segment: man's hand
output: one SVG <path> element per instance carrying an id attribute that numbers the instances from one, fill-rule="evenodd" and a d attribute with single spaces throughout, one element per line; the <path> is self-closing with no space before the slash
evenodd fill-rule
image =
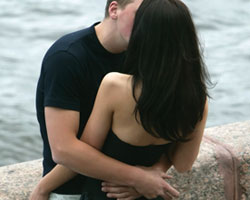
<path id="1" fill-rule="evenodd" d="M 143 196 L 149 199 L 156 198 L 160 196 L 161 197 L 165 200 L 173 199 L 171 198 L 173 197 L 177 197 L 179 196 L 179 192 L 169 185 L 165 180 L 166 179 L 172 178 L 165 173 L 159 170 L 152 167 L 139 167 L 144 170 L 145 174 L 145 176 L 143 180 L 138 180 L 138 184 L 135 184 L 134 188 L 115 184 L 106 182 L 103 183 L 102 186 L 103 191 L 107 192 L 108 197 L 116 198 L 120 200 L 133 200 L 140 197 L 141 196 Z"/>

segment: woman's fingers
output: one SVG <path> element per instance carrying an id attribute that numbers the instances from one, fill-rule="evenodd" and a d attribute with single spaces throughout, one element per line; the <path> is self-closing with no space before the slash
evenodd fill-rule
<path id="1" fill-rule="evenodd" d="M 109 182 L 102 182 L 102 186 L 103 186 L 107 187 L 105 186 L 110 187 L 125 187 L 122 185 L 120 185 Z"/>
<path id="2" fill-rule="evenodd" d="M 112 193 L 122 193 L 127 192 L 128 189 L 125 187 L 116 187 L 108 186 L 104 186 L 103 188 L 102 186 L 102 190 L 103 192 Z"/>
<path id="3" fill-rule="evenodd" d="M 173 177 L 169 175 L 165 174 L 167 173 L 162 173 L 162 178 L 167 179 L 172 179 Z"/>
<path id="4" fill-rule="evenodd" d="M 102 185 L 102 191 L 107 193 L 107 197 L 110 198 L 114 198 L 118 200 L 134 200 L 142 196 L 134 189 L 135 188 L 125 186 L 121 186 L 116 184 L 105 182 L 103 182 Z"/>
<path id="5" fill-rule="evenodd" d="M 110 198 L 117 198 L 115 199 L 122 198 L 128 198 L 129 196 L 129 194 L 127 193 L 107 193 L 107 197 Z"/>
<path id="6" fill-rule="evenodd" d="M 172 200 L 173 199 L 170 195 L 166 193 L 164 199 L 165 200 Z"/>
<path id="7" fill-rule="evenodd" d="M 122 199 L 126 199 L 133 200 L 138 198 L 142 195 L 134 194 L 132 194 L 128 192 L 124 192 L 126 193 L 107 193 L 107 197 L 110 198 L 114 198 L 118 200 L 119 198 L 119 200 Z"/>
<path id="8" fill-rule="evenodd" d="M 165 192 L 166 196 L 170 196 L 170 195 L 177 198 L 177 196 L 178 198 L 180 194 L 177 190 L 167 183 L 165 186 Z"/>

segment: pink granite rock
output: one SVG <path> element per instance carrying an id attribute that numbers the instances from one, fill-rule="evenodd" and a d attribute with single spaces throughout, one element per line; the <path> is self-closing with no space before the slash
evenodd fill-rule
<path id="1" fill-rule="evenodd" d="M 33 161 L 16 164 L 2 167 L 0 167 L 0 200 L 28 200 L 29 194 L 40 179 L 42 175 L 42 161 L 40 158 L 39 160 L 35 160 Z"/>
<path id="2" fill-rule="evenodd" d="M 181 193 L 180 199 L 193 199 L 206 200 L 210 199 L 223 200 L 241 200 L 250 199 L 250 121 L 237 123 L 206 129 L 201 146 L 199 155 L 191 171 L 184 174 L 178 174 L 172 167 L 169 172 L 175 178 L 168 183 L 175 185 L 177 189 L 179 189 Z"/>

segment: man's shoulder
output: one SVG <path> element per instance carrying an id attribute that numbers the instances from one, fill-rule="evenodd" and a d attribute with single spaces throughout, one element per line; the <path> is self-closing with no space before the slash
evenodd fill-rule
<path id="1" fill-rule="evenodd" d="M 67 34 L 56 40 L 48 50 L 45 55 L 44 60 L 45 60 L 49 57 L 60 52 L 66 52 L 73 55 L 77 57 L 78 54 L 83 55 L 86 47 L 84 49 L 84 45 L 85 41 L 87 41 L 89 37 L 94 34 L 94 27 L 92 26 L 90 27 L 73 32 Z"/>

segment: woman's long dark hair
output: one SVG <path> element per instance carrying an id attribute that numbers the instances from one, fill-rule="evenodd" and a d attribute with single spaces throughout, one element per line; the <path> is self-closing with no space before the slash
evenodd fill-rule
<path id="1" fill-rule="evenodd" d="M 202 119 L 206 98 L 208 95 L 206 84 L 211 83 L 200 53 L 199 43 L 194 25 L 189 11 L 185 4 L 179 0 L 144 0 L 136 13 L 135 20 L 127 52 L 127 57 L 125 63 L 125 72 L 131 74 L 133 78 L 132 85 L 133 91 L 133 95 L 136 101 L 135 114 L 137 121 L 141 123 L 145 130 L 156 137 L 160 137 L 173 142 L 180 141 L 187 141 L 189 136 L 194 129 L 196 124 Z M 141 82 L 142 86 L 141 93 L 137 99 L 134 91 Z M 137 114 L 139 112 L 140 120 L 138 120 Z"/>

